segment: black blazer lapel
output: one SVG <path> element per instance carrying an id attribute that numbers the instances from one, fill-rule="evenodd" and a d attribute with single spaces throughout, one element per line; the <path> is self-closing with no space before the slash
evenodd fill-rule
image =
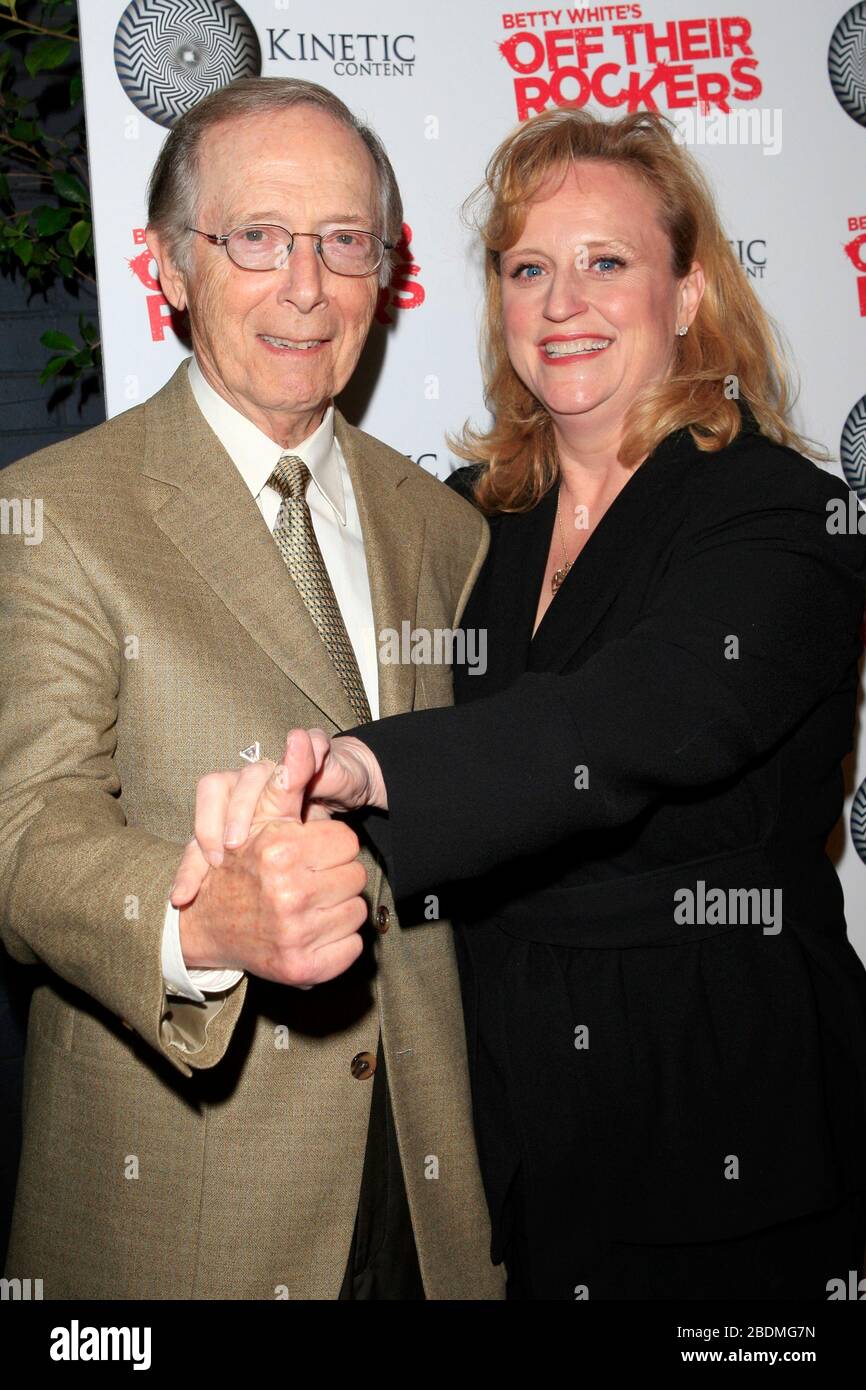
<path id="1" fill-rule="evenodd" d="M 485 628 L 488 635 L 488 664 L 485 676 L 468 679 L 459 668 L 454 672 L 458 703 L 502 690 L 527 671 L 562 671 L 591 637 L 617 597 L 641 552 L 650 544 L 658 544 L 659 532 L 672 512 L 666 499 L 676 496 L 690 469 L 700 467 L 707 457 L 697 448 L 688 429 L 681 429 L 664 438 L 618 494 L 581 551 L 533 637 L 532 630 L 555 518 L 557 490 L 554 486 L 530 512 L 491 517 L 491 549 L 463 618 L 463 626 Z M 759 428 L 747 404 L 741 401 L 742 431 L 755 433 Z"/>
<path id="2" fill-rule="evenodd" d="M 644 545 L 657 542 L 657 520 L 664 516 L 664 498 L 669 488 L 676 488 L 686 469 L 700 464 L 700 454 L 687 429 L 668 436 L 638 468 L 608 508 L 569 571 L 554 601 L 550 604 L 529 647 L 527 670 L 560 672 L 593 634 L 622 587 Z M 534 615 L 540 578 L 536 573 L 532 602 Z M 552 523 L 555 502 L 550 510 Z"/>
<path id="3" fill-rule="evenodd" d="M 455 667 L 455 687 L 459 703 L 504 689 L 528 669 L 533 624 L 555 515 L 556 492 L 554 488 L 528 513 L 494 515 L 490 520 L 491 544 L 487 559 L 463 615 L 462 627 L 487 631 L 487 668 L 482 676 L 475 672 L 471 678 L 461 667 Z"/>

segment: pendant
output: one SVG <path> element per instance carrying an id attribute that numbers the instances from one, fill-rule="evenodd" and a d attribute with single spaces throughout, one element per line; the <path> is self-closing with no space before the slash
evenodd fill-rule
<path id="1" fill-rule="evenodd" d="M 559 589 L 571 567 L 571 562 L 566 562 L 563 566 L 557 569 L 553 574 L 551 582 L 552 592 L 555 594 Z"/>

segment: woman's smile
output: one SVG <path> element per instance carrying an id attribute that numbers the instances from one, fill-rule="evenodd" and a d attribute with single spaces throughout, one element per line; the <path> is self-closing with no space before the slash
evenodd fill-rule
<path id="1" fill-rule="evenodd" d="M 539 343 L 539 350 L 542 358 L 548 366 L 563 366 L 578 359 L 583 360 L 598 357 L 612 345 L 613 340 L 605 337 L 581 334 L 582 335 L 552 335 Z"/>

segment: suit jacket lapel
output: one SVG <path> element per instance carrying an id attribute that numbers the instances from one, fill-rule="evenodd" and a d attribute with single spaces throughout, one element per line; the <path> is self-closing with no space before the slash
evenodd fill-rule
<path id="1" fill-rule="evenodd" d="M 142 470 L 150 477 L 171 486 L 171 491 L 153 515 L 156 523 L 253 638 L 285 674 L 337 728 L 349 728 L 358 723 L 336 671 L 248 488 L 196 405 L 187 378 L 187 365 L 184 361 L 166 386 L 146 403 L 146 444 Z M 367 543 L 365 519 L 388 509 L 388 498 L 374 502 L 378 481 L 366 478 L 362 448 L 356 447 L 349 467 L 354 487 L 359 491 L 359 513 Z M 414 536 L 406 537 L 405 545 L 418 537 L 417 522 Z M 380 621 L 374 593 L 374 617 Z"/>
<path id="2" fill-rule="evenodd" d="M 349 426 L 340 412 L 335 410 L 335 432 L 348 467 L 361 523 L 374 619 L 377 650 L 381 652 L 382 633 L 389 628 L 402 635 L 404 623 L 408 623 L 410 632 L 415 623 L 426 525 L 424 514 L 411 500 L 411 473 L 418 465 L 382 445 L 359 430 Z M 417 669 L 411 662 L 378 664 L 380 718 L 413 708 Z"/>

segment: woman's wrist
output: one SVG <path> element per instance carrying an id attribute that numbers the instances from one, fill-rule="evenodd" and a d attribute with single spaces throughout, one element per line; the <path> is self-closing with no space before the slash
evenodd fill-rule
<path id="1" fill-rule="evenodd" d="M 332 745 L 339 744 L 338 753 L 346 754 L 356 762 L 363 779 L 363 783 L 359 805 L 384 810 L 388 809 L 387 793 L 381 768 L 375 755 L 363 741 L 351 735 L 337 735 L 332 740 Z"/>

